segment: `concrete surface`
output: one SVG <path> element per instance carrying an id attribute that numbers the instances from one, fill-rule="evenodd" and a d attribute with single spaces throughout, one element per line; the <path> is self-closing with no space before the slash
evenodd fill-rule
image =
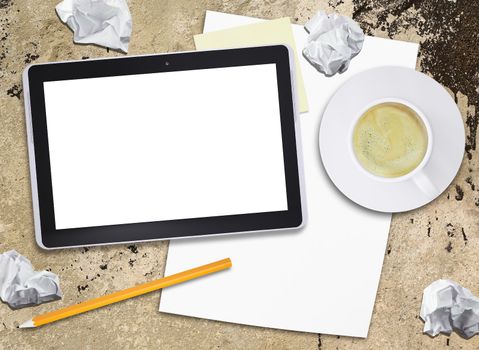
<path id="1" fill-rule="evenodd" d="M 477 257 L 479 250 L 479 196 L 476 139 L 479 101 L 477 59 L 478 55 L 479 2 L 463 0 L 372 0 L 321 0 L 270 1 L 250 0 L 224 1 L 205 0 L 195 1 L 181 0 L 175 1 L 129 0 L 134 26 L 129 54 L 137 54 L 194 49 L 192 36 L 201 32 L 205 9 L 269 18 L 289 15 L 294 23 L 303 23 L 318 10 L 335 11 L 354 17 L 368 34 L 420 42 L 422 47 L 417 68 L 431 75 L 448 88 L 460 107 L 466 127 L 467 141 L 465 158 L 459 174 L 448 190 L 430 205 L 415 211 L 394 216 L 373 318 L 368 339 L 359 339 L 265 329 L 162 314 L 157 313 L 159 294 L 155 293 L 76 317 L 36 330 L 17 330 L 16 326 L 33 315 L 94 297 L 162 276 L 168 243 L 158 243 L 49 252 L 42 251 L 34 244 L 21 81 L 21 71 L 27 63 L 120 55 L 98 47 L 73 45 L 71 32 L 56 18 L 54 7 L 59 0 L 0 0 L 0 252 L 15 249 L 30 258 L 37 269 L 50 269 L 60 275 L 64 296 L 63 300 L 36 307 L 13 311 L 0 302 L 0 349 L 7 349 L 134 349 L 141 348 L 186 349 L 473 349 L 479 348 L 479 336 L 466 341 L 455 334 L 433 338 L 422 334 L 423 324 L 419 316 L 422 289 L 435 279 L 446 277 L 456 280 L 479 295 L 479 274 L 477 270 Z"/>

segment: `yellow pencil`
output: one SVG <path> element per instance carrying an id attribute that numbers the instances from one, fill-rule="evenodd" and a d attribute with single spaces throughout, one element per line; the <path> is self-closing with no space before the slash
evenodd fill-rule
<path id="1" fill-rule="evenodd" d="M 228 258 L 201 266 L 146 283 L 84 302 L 41 315 L 37 316 L 32 319 L 27 321 L 19 326 L 19 328 L 30 328 L 37 327 L 98 308 L 121 301 L 177 284 L 232 267 L 232 261 Z"/>

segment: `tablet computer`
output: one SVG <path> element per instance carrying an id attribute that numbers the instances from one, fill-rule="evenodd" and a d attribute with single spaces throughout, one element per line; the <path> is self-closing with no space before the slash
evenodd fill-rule
<path id="1" fill-rule="evenodd" d="M 43 248 L 49 249 L 233 233 L 298 228 L 303 222 L 298 151 L 292 55 L 288 46 L 277 45 L 260 47 L 138 56 L 118 58 L 37 64 L 26 67 L 23 77 L 36 242 Z"/>

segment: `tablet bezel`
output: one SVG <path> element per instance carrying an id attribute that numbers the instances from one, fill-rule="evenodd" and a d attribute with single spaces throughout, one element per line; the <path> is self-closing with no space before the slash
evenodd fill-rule
<path id="1" fill-rule="evenodd" d="M 23 73 L 25 105 L 36 241 L 42 248 L 49 249 L 147 241 L 232 233 L 300 228 L 303 222 L 301 195 L 301 171 L 298 161 L 298 144 L 294 87 L 294 70 L 291 49 L 284 45 L 257 47 L 151 55 L 77 61 L 36 64 L 27 67 Z M 265 64 L 276 64 L 284 163 L 288 210 L 280 211 L 149 222 L 122 224 L 56 230 L 53 199 L 43 82 L 51 81 L 179 71 Z"/>

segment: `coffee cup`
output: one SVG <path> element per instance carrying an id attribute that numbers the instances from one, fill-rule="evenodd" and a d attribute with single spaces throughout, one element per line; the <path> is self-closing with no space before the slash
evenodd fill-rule
<path id="1" fill-rule="evenodd" d="M 437 188 L 424 171 L 425 166 L 429 161 L 433 145 L 433 136 L 430 124 L 427 118 L 419 108 L 408 101 L 397 98 L 382 98 L 371 102 L 362 108 L 352 122 L 350 133 L 350 151 L 353 161 L 360 170 L 375 181 L 384 182 L 402 182 L 412 180 L 422 192 L 429 196 L 434 196 L 437 192 Z"/>

